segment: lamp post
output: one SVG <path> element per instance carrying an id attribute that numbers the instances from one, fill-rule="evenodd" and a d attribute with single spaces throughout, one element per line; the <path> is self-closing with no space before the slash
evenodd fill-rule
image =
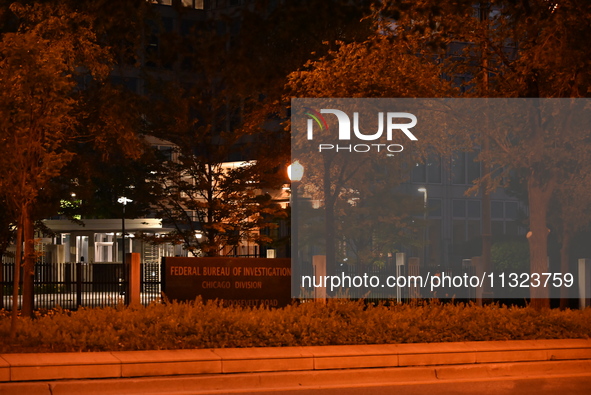
<path id="1" fill-rule="evenodd" d="M 124 300 L 126 305 L 130 304 L 129 303 L 129 279 L 128 266 L 126 260 L 126 245 L 125 214 L 125 210 L 126 204 L 134 201 L 125 197 L 121 197 L 118 199 L 118 203 L 122 204 L 123 209 L 122 214 L 122 264 L 124 287 Z"/>
<path id="2" fill-rule="evenodd" d="M 427 260 L 427 231 L 428 227 L 427 226 L 427 214 L 428 194 L 427 189 L 424 187 L 420 187 L 422 188 L 418 188 L 418 191 L 423 193 L 424 203 L 424 212 L 423 217 L 424 221 L 423 242 L 423 264 L 426 268 Z"/>
<path id="3" fill-rule="evenodd" d="M 304 173 L 304 168 L 299 161 L 296 161 L 287 167 L 288 176 L 291 182 L 291 240 L 292 277 L 292 294 L 299 295 L 300 282 L 299 281 L 300 276 L 299 247 L 299 239 L 298 202 L 298 187 Z"/>

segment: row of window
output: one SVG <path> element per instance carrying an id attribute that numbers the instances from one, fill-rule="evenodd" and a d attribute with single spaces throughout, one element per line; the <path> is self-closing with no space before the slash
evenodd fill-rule
<path id="1" fill-rule="evenodd" d="M 243 0 L 210 0 L 206 6 L 204 0 L 180 0 L 180 3 L 185 7 L 196 9 L 202 9 L 209 8 L 213 9 L 229 7 L 237 7 L 243 5 Z M 174 0 L 152 0 L 153 3 L 163 5 L 173 5 Z"/>
<path id="2" fill-rule="evenodd" d="M 181 0 L 182 6 L 197 9 L 203 9 L 204 7 L 204 0 Z M 153 0 L 152 2 L 157 4 L 164 5 L 171 5 L 173 4 L 173 0 Z M 240 3 L 240 0 L 234 0 L 233 3 Z"/>
<path id="3" fill-rule="evenodd" d="M 451 159 L 451 180 L 452 184 L 465 185 L 472 184 L 474 180 L 480 178 L 481 172 L 480 167 L 480 163 L 476 161 L 477 152 L 461 152 L 454 155 Z M 440 157 L 431 157 L 423 163 L 416 163 L 413 167 L 411 177 L 411 181 L 415 183 L 421 183 L 442 184 L 442 166 Z"/>
<path id="4" fill-rule="evenodd" d="M 477 200 L 463 199 L 454 199 L 452 202 L 452 236 L 454 244 L 458 244 L 481 236 L 481 201 Z M 493 236 L 502 235 L 506 235 L 517 236 L 519 231 L 518 214 L 518 203 L 514 201 L 491 201 L 491 232 Z M 428 209 L 430 233 L 430 240 L 434 240 L 433 237 L 437 238 L 441 231 L 441 219 L 442 215 L 441 204 L 441 199 L 428 199 Z"/>
<path id="5" fill-rule="evenodd" d="M 472 218 L 477 219 L 481 218 L 481 200 L 465 199 L 454 199 L 452 202 L 452 218 Z M 491 201 L 491 218 L 494 220 L 516 220 L 518 216 L 518 203 L 514 201 Z M 428 214 L 430 218 L 442 217 L 441 204 L 441 199 L 434 198 L 432 199 L 428 199 Z"/>
<path id="6" fill-rule="evenodd" d="M 481 201 L 477 200 L 457 199 L 452 201 L 452 213 L 454 218 L 481 218 Z M 513 220 L 517 219 L 518 211 L 518 203 L 513 201 L 491 201 L 491 219 L 508 219 Z"/>

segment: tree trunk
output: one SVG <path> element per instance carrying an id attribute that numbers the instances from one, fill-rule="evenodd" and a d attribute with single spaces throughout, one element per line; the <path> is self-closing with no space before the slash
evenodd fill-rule
<path id="1" fill-rule="evenodd" d="M 491 177 L 491 167 L 487 159 L 482 160 L 482 166 L 484 178 L 481 185 L 482 202 L 481 206 L 482 214 L 482 230 L 481 239 L 482 243 L 481 252 L 481 262 L 483 273 L 491 273 L 493 269 L 491 260 L 492 238 L 491 209 L 491 195 L 489 189 L 489 177 Z M 493 292 L 490 282 L 484 282 L 482 297 L 479 304 L 490 304 L 493 300 Z M 483 151 L 488 155 L 490 142 L 488 136 L 484 135 Z"/>
<path id="2" fill-rule="evenodd" d="M 568 224 L 564 224 L 563 227 L 562 243 L 560 253 L 560 266 L 562 275 L 569 272 L 569 264 L 570 256 L 569 252 L 571 237 L 571 233 L 568 228 Z M 569 307 L 568 290 L 564 283 L 563 283 L 560 289 L 560 309 L 565 309 Z"/>
<path id="3" fill-rule="evenodd" d="M 492 246 L 491 214 L 491 199 L 490 192 L 485 189 L 489 187 L 486 185 L 483 186 L 482 203 L 482 236 L 481 261 L 482 269 L 487 275 L 492 272 L 491 252 Z M 493 299 L 493 292 L 489 282 L 485 282 L 483 285 L 483 290 L 481 303 L 488 304 L 492 303 Z"/>
<path id="4" fill-rule="evenodd" d="M 527 236 L 529 244 L 530 254 L 530 274 L 537 273 L 541 274 L 548 271 L 548 255 L 547 242 L 549 230 L 547 227 L 547 211 L 552 189 L 548 183 L 542 186 L 538 180 L 532 175 L 528 181 L 530 231 Z M 530 287 L 530 302 L 531 306 L 537 309 L 550 308 L 548 288 L 542 287 Z"/>
<path id="5" fill-rule="evenodd" d="M 30 210 L 26 209 L 23 213 L 24 248 L 23 281 L 23 293 L 22 316 L 25 317 L 33 317 L 34 299 L 34 281 L 35 261 L 34 238 L 34 225 L 30 215 Z"/>
<path id="6" fill-rule="evenodd" d="M 13 289 L 11 323 L 10 335 L 12 339 L 16 336 L 19 305 L 19 297 L 20 269 L 22 262 L 22 253 L 23 231 L 23 215 L 21 214 L 18 219 L 17 222 L 16 249 L 15 254 L 13 276 Z"/>
<path id="7" fill-rule="evenodd" d="M 484 119 L 485 131 L 482 135 L 482 152 L 485 158 L 481 161 L 483 178 L 481 184 L 482 206 L 482 231 L 481 238 L 482 242 L 481 253 L 481 264 L 484 273 L 492 273 L 491 251 L 492 245 L 491 206 L 491 197 L 489 189 L 489 181 L 491 176 L 491 168 L 488 156 L 490 152 L 489 125 L 488 113 L 484 113 Z M 481 91 L 483 97 L 488 97 L 489 79 L 488 71 L 489 67 L 488 56 L 488 41 L 485 40 L 482 44 L 482 57 L 481 61 L 482 67 L 482 82 Z M 489 14 L 490 10 L 489 3 L 480 3 L 480 21 L 485 25 L 488 33 L 489 25 Z M 492 303 L 493 293 L 490 283 L 486 282 L 483 287 L 482 299 L 478 301 L 481 306 L 484 303 Z"/>
<path id="8" fill-rule="evenodd" d="M 5 308 L 4 303 L 4 275 L 3 277 L 4 271 L 4 265 L 3 261 L 5 248 L 0 253 L 0 309 L 4 309 Z"/>
<path id="9" fill-rule="evenodd" d="M 334 213 L 335 198 L 331 186 L 331 179 L 330 172 L 331 162 L 325 159 L 324 164 L 324 173 L 323 182 L 325 210 L 325 228 L 326 248 L 325 252 L 326 256 L 326 274 L 330 276 L 336 274 L 336 263 L 335 234 L 334 228 L 335 224 Z"/>

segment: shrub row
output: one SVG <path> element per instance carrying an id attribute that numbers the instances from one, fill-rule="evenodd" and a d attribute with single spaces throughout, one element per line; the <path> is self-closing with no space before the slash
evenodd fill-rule
<path id="1" fill-rule="evenodd" d="M 367 344 L 537 339 L 570 338 L 589 338 L 591 334 L 591 310 L 555 310 L 537 311 L 531 308 L 513 308 L 496 305 L 484 306 L 434 302 L 421 304 L 383 305 L 367 305 L 361 302 L 331 300 L 325 305 L 318 303 L 305 303 L 272 310 L 260 308 L 222 307 L 215 303 L 203 303 L 199 299 L 193 303 L 155 303 L 145 307 L 112 307 L 83 309 L 74 312 L 57 309 L 40 314 L 35 319 L 19 318 L 17 337 L 9 340 L 10 322 L 9 312 L 0 312 L 0 352 L 39 352 L 100 351 L 201 348 Z"/>

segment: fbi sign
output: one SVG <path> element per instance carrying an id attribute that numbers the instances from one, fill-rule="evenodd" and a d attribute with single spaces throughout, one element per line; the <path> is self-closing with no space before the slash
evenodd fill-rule
<path id="1" fill-rule="evenodd" d="M 201 296 L 204 300 L 223 300 L 224 305 L 258 306 L 279 307 L 288 305 L 291 301 L 290 291 L 291 283 L 291 264 L 290 259 L 244 258 L 226 258 L 222 257 L 200 258 L 178 257 L 164 257 L 162 264 L 162 270 L 163 292 L 169 300 L 189 301 Z"/>

